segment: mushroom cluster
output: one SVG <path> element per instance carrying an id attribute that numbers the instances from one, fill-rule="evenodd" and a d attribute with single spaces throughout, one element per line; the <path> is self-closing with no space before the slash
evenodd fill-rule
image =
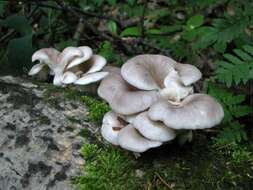
<path id="1" fill-rule="evenodd" d="M 109 72 L 101 72 L 102 68 L 106 65 L 106 59 L 99 55 L 94 54 L 91 48 L 87 46 L 82 46 L 80 47 L 67 47 L 61 52 L 53 48 L 47 48 L 41 49 L 35 52 L 32 56 L 32 62 L 39 61 L 39 63 L 34 65 L 30 70 L 29 75 L 33 75 L 37 74 L 42 71 L 46 72 L 48 71 L 50 75 L 54 75 L 53 83 L 54 85 L 63 86 L 67 84 L 71 84 L 72 83 L 80 85 L 84 85 L 98 81 L 105 77 Z"/>
<path id="2" fill-rule="evenodd" d="M 114 67 L 105 67 L 104 71 L 109 73 L 101 82 L 98 91 L 98 95 L 109 103 L 112 110 L 104 115 L 101 131 L 103 137 L 109 142 L 115 145 L 118 145 L 125 149 L 139 153 L 161 145 L 165 142 L 173 140 L 181 130 L 190 130 L 210 128 L 220 123 L 223 118 L 224 114 L 222 106 L 212 97 L 206 94 L 193 93 L 193 89 L 192 84 L 199 80 L 203 74 L 193 65 L 179 63 L 168 57 L 160 55 L 146 54 L 139 55 L 129 60 L 123 65 L 121 69 Z"/>

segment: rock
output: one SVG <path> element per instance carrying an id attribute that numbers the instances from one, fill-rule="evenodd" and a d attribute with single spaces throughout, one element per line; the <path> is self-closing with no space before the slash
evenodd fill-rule
<path id="1" fill-rule="evenodd" d="M 45 90 L 39 86 L 23 79 L 9 76 L 5 77 L 0 77 L 0 190 L 70 190 L 74 189 L 70 181 L 71 177 L 78 176 L 81 172 L 84 161 L 79 152 L 84 140 L 82 136 L 80 136 L 82 129 L 86 128 L 91 131 L 95 131 L 94 127 L 85 121 L 85 116 L 87 113 L 86 107 L 81 102 L 69 100 L 64 98 L 63 94 L 56 95 L 54 104 L 47 103 L 44 98 Z"/>

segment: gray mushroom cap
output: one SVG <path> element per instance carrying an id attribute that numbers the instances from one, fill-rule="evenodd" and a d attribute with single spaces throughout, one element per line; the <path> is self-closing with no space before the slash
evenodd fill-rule
<path id="1" fill-rule="evenodd" d="M 130 124 L 128 125 L 122 129 L 120 131 L 118 135 L 118 142 L 121 147 L 127 150 L 140 153 L 145 151 L 151 148 L 157 147 L 163 144 L 162 143 L 162 142 L 157 141 L 153 141 L 145 138 Z"/>
<path id="2" fill-rule="evenodd" d="M 171 71 L 175 70 L 178 72 L 183 84 L 187 86 L 195 82 L 200 79 L 202 75 L 200 71 L 195 66 L 187 64 L 183 64 L 179 63 L 172 59 L 166 56 L 161 55 L 149 54 L 139 55 L 134 57 L 130 59 L 122 66 L 121 71 L 122 76 L 127 82 L 136 87 L 143 90 L 155 90 L 164 88 L 164 80 L 168 75 Z"/>
<path id="3" fill-rule="evenodd" d="M 109 70 L 110 73 L 102 80 L 98 89 L 98 95 L 109 103 L 111 108 L 116 112 L 120 114 L 127 115 L 129 115 L 137 113 L 145 110 L 151 106 L 158 98 L 158 93 L 155 91 L 141 91 L 130 85 L 121 77 L 120 73 L 120 69 L 116 68 L 108 68 L 104 71 Z"/>
<path id="4" fill-rule="evenodd" d="M 151 140 L 155 141 L 159 141 L 164 142 L 172 140 L 176 137 L 176 134 L 174 130 L 166 126 L 161 122 L 153 121 L 148 117 L 148 112 L 143 112 L 136 116 L 136 117 L 133 122 L 133 126 L 145 137 Z"/>
<path id="5" fill-rule="evenodd" d="M 167 126 L 174 129 L 199 129 L 210 128 L 218 124 L 223 120 L 224 114 L 222 106 L 212 97 L 208 95 L 202 94 L 192 94 L 187 97 L 178 105 L 174 105 L 167 101 L 162 100 L 152 105 L 148 112 L 150 119 L 157 121 L 161 121 Z"/>
<path id="6" fill-rule="evenodd" d="M 122 66 L 121 70 L 121 74 L 124 79 L 130 84 L 140 89 L 145 90 L 153 90 L 162 88 L 164 79 L 165 78 L 176 63 L 174 60 L 168 57 L 161 55 L 145 54 L 143 55 L 139 55 L 134 57 L 130 59 Z"/>
<path id="7" fill-rule="evenodd" d="M 198 68 L 192 65 L 188 64 L 180 64 L 180 63 L 175 65 L 175 69 L 178 71 L 180 78 L 183 83 L 183 84 L 187 86 L 192 84 L 196 82 L 200 79 L 201 79 L 202 75 L 202 74 Z"/>

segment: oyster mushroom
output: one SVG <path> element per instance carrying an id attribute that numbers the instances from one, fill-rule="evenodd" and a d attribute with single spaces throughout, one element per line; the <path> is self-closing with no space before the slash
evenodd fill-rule
<path id="1" fill-rule="evenodd" d="M 106 69 L 110 72 L 102 81 L 98 89 L 98 94 L 99 96 L 107 101 L 112 109 L 116 112 L 123 115 L 129 115 L 137 113 L 145 110 L 150 107 L 153 103 L 157 101 L 159 97 L 157 92 L 155 91 L 146 91 L 140 90 L 130 85 L 121 77 L 120 73 L 120 69 L 119 69 L 115 67 L 111 67 Z"/>
<path id="2" fill-rule="evenodd" d="M 58 55 L 59 57 L 60 52 L 53 48 L 44 48 L 35 52 L 32 56 L 32 62 L 39 61 L 39 63 L 34 65 L 30 70 L 28 74 L 29 75 L 34 75 L 40 72 L 44 67 L 44 66 L 48 66 L 51 70 L 52 72 L 56 66 Z M 53 71 L 52 74 L 54 74 Z"/>
<path id="3" fill-rule="evenodd" d="M 201 78 L 201 73 L 196 67 L 192 65 L 184 64 L 179 63 L 168 57 L 161 55 L 145 54 L 143 55 L 139 55 L 127 61 L 122 67 L 121 72 L 122 76 L 127 82 L 133 86 L 143 90 L 156 90 L 160 92 L 161 96 L 166 99 L 178 102 L 192 92 L 192 87 L 188 86 Z"/>
<path id="4" fill-rule="evenodd" d="M 119 119 L 118 115 L 115 112 L 111 111 L 105 114 L 102 122 L 101 133 L 104 139 L 105 139 L 109 142 L 115 145 L 119 145 L 117 138 L 118 136 L 119 131 L 123 128 L 126 123 L 124 123 L 120 120 Z"/>
<path id="5" fill-rule="evenodd" d="M 143 136 L 151 140 L 156 141 L 164 142 L 173 140 L 176 136 L 176 134 L 174 130 L 166 126 L 161 122 L 153 121 L 148 117 L 148 112 L 143 112 L 138 115 L 137 115 L 132 124 Z"/>
<path id="6" fill-rule="evenodd" d="M 148 114 L 151 120 L 157 121 L 161 121 L 170 128 L 175 129 L 190 129 L 188 130 L 201 129 L 210 128 L 220 123 L 224 116 L 224 112 L 222 106 L 212 97 L 208 95 L 204 94 L 193 94 L 186 97 L 179 105 L 175 105 L 169 102 L 164 100 L 160 100 L 150 107 Z"/>
<path id="7" fill-rule="evenodd" d="M 32 62 L 38 60 L 40 63 L 33 66 L 28 75 L 34 75 L 41 71 L 46 64 L 49 67 L 51 72 L 54 76 L 53 84 L 57 85 L 61 85 L 74 83 L 76 84 L 83 85 L 98 81 L 105 77 L 108 74 L 105 72 L 98 72 L 105 66 L 106 62 L 105 58 L 99 55 L 92 55 L 92 49 L 87 46 L 83 46 L 79 47 L 68 47 L 64 49 L 61 53 L 53 48 L 47 48 L 39 50 L 34 53 L 32 57 Z"/>
<path id="8" fill-rule="evenodd" d="M 158 146 L 162 145 L 162 142 L 157 141 L 153 141 L 148 139 L 144 137 L 135 129 L 133 125 L 130 124 L 120 130 L 118 134 L 118 142 L 121 147 L 127 150 L 129 150 L 138 153 L 144 152 L 149 149 L 152 148 L 158 147 Z"/>

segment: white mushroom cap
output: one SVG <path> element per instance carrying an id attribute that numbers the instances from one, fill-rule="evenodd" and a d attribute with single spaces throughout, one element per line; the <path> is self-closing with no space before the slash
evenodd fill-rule
<path id="1" fill-rule="evenodd" d="M 43 48 L 33 53 L 32 58 L 32 62 L 37 61 L 39 61 L 39 64 L 35 65 L 34 66 L 29 73 L 29 75 L 33 75 L 36 74 L 43 68 L 44 64 L 48 65 L 48 67 L 52 70 L 56 67 L 57 63 L 58 55 L 59 57 L 60 52 L 53 48 Z"/>
<path id="2" fill-rule="evenodd" d="M 174 130 L 166 126 L 161 122 L 154 121 L 150 120 L 148 116 L 148 112 L 143 112 L 138 115 L 133 122 L 133 126 L 145 137 L 151 140 L 155 141 L 159 141 L 164 142 L 173 140 L 176 136 L 176 134 Z"/>
<path id="3" fill-rule="evenodd" d="M 59 86 L 63 85 L 62 79 L 63 77 L 64 71 L 68 63 L 76 57 L 78 57 L 82 56 L 82 51 L 80 49 L 73 47 L 67 47 L 60 53 L 57 59 L 57 63 L 54 69 L 53 70 L 55 75 L 54 77 L 53 84 Z"/>
<path id="4" fill-rule="evenodd" d="M 202 75 L 202 74 L 198 68 L 192 65 L 188 64 L 177 64 L 175 67 L 178 72 L 182 82 L 183 82 L 183 84 L 187 86 L 194 83 L 200 79 L 201 79 Z"/>
<path id="5" fill-rule="evenodd" d="M 109 142 L 115 145 L 118 145 L 118 135 L 120 130 L 124 127 L 120 121 L 118 120 L 118 116 L 115 112 L 111 111 L 109 112 L 107 112 L 104 116 L 102 124 L 101 133 L 104 139 L 105 139 Z"/>
<path id="6" fill-rule="evenodd" d="M 118 135 L 118 142 L 121 147 L 127 150 L 129 150 L 135 152 L 144 152 L 149 149 L 152 148 L 162 145 L 162 142 L 155 141 L 149 140 L 140 135 L 136 129 L 130 124 L 128 125 L 122 129 L 120 131 Z"/>
<path id="7" fill-rule="evenodd" d="M 119 113 L 119 117 L 120 117 L 124 120 L 131 124 L 132 124 L 136 117 L 139 113 L 135 113 L 137 114 L 127 115 L 120 115 Z"/>
<path id="8" fill-rule="evenodd" d="M 66 48 L 62 51 L 58 57 L 57 61 L 58 65 L 55 72 L 63 72 L 66 67 L 70 62 L 71 61 L 76 58 L 81 57 L 82 57 L 83 53 L 81 50 L 75 47 L 68 47 Z"/>
<path id="9" fill-rule="evenodd" d="M 66 84 L 70 84 L 74 82 L 78 79 L 78 77 L 75 73 L 68 71 L 64 73 L 62 77 L 62 83 Z"/>
<path id="10" fill-rule="evenodd" d="M 162 100 L 152 105 L 148 112 L 150 119 L 157 121 L 161 121 L 167 126 L 174 129 L 199 129 L 210 128 L 220 123 L 223 118 L 224 114 L 222 106 L 213 98 L 211 96 L 203 94 L 193 94 L 188 96 L 178 105 L 174 105 L 167 101 Z"/>
<path id="11" fill-rule="evenodd" d="M 33 66 L 30 70 L 28 74 L 29 75 L 34 75 L 40 72 L 46 64 L 44 63 L 40 63 L 33 65 Z"/>
<path id="12" fill-rule="evenodd" d="M 130 59 L 122 66 L 121 70 L 121 74 L 124 79 L 130 84 L 140 89 L 145 90 L 153 90 L 163 88 L 163 82 L 165 78 L 174 66 L 176 64 L 178 64 L 174 60 L 168 57 L 161 55 L 145 54 L 143 55 L 139 55 L 134 57 Z"/>
<path id="13" fill-rule="evenodd" d="M 75 81 L 74 84 L 81 85 L 85 85 L 96 82 L 101 80 L 109 74 L 108 72 L 98 72 L 94 73 L 86 74 L 82 75 L 82 77 Z"/>
<path id="14" fill-rule="evenodd" d="M 120 74 L 120 70 L 118 69 L 112 69 L 111 67 L 112 72 L 102 80 L 98 89 L 98 95 L 109 103 L 112 109 L 119 114 L 128 115 L 134 114 L 145 110 L 153 104 L 158 98 L 158 93 L 155 91 L 140 91 L 137 89 L 133 87 L 124 81 Z"/>
<path id="15" fill-rule="evenodd" d="M 94 55 L 88 60 L 88 64 L 92 65 L 91 66 L 89 70 L 88 69 L 87 73 L 93 73 L 99 71 L 105 66 L 107 62 L 105 58 L 99 55 Z"/>
<path id="16" fill-rule="evenodd" d="M 86 61 L 92 57 L 93 52 L 91 48 L 87 46 L 82 46 L 77 48 L 80 50 L 81 50 L 82 54 L 82 55 L 76 58 L 67 65 L 67 69 L 71 68 L 72 67 L 76 66 Z"/>

